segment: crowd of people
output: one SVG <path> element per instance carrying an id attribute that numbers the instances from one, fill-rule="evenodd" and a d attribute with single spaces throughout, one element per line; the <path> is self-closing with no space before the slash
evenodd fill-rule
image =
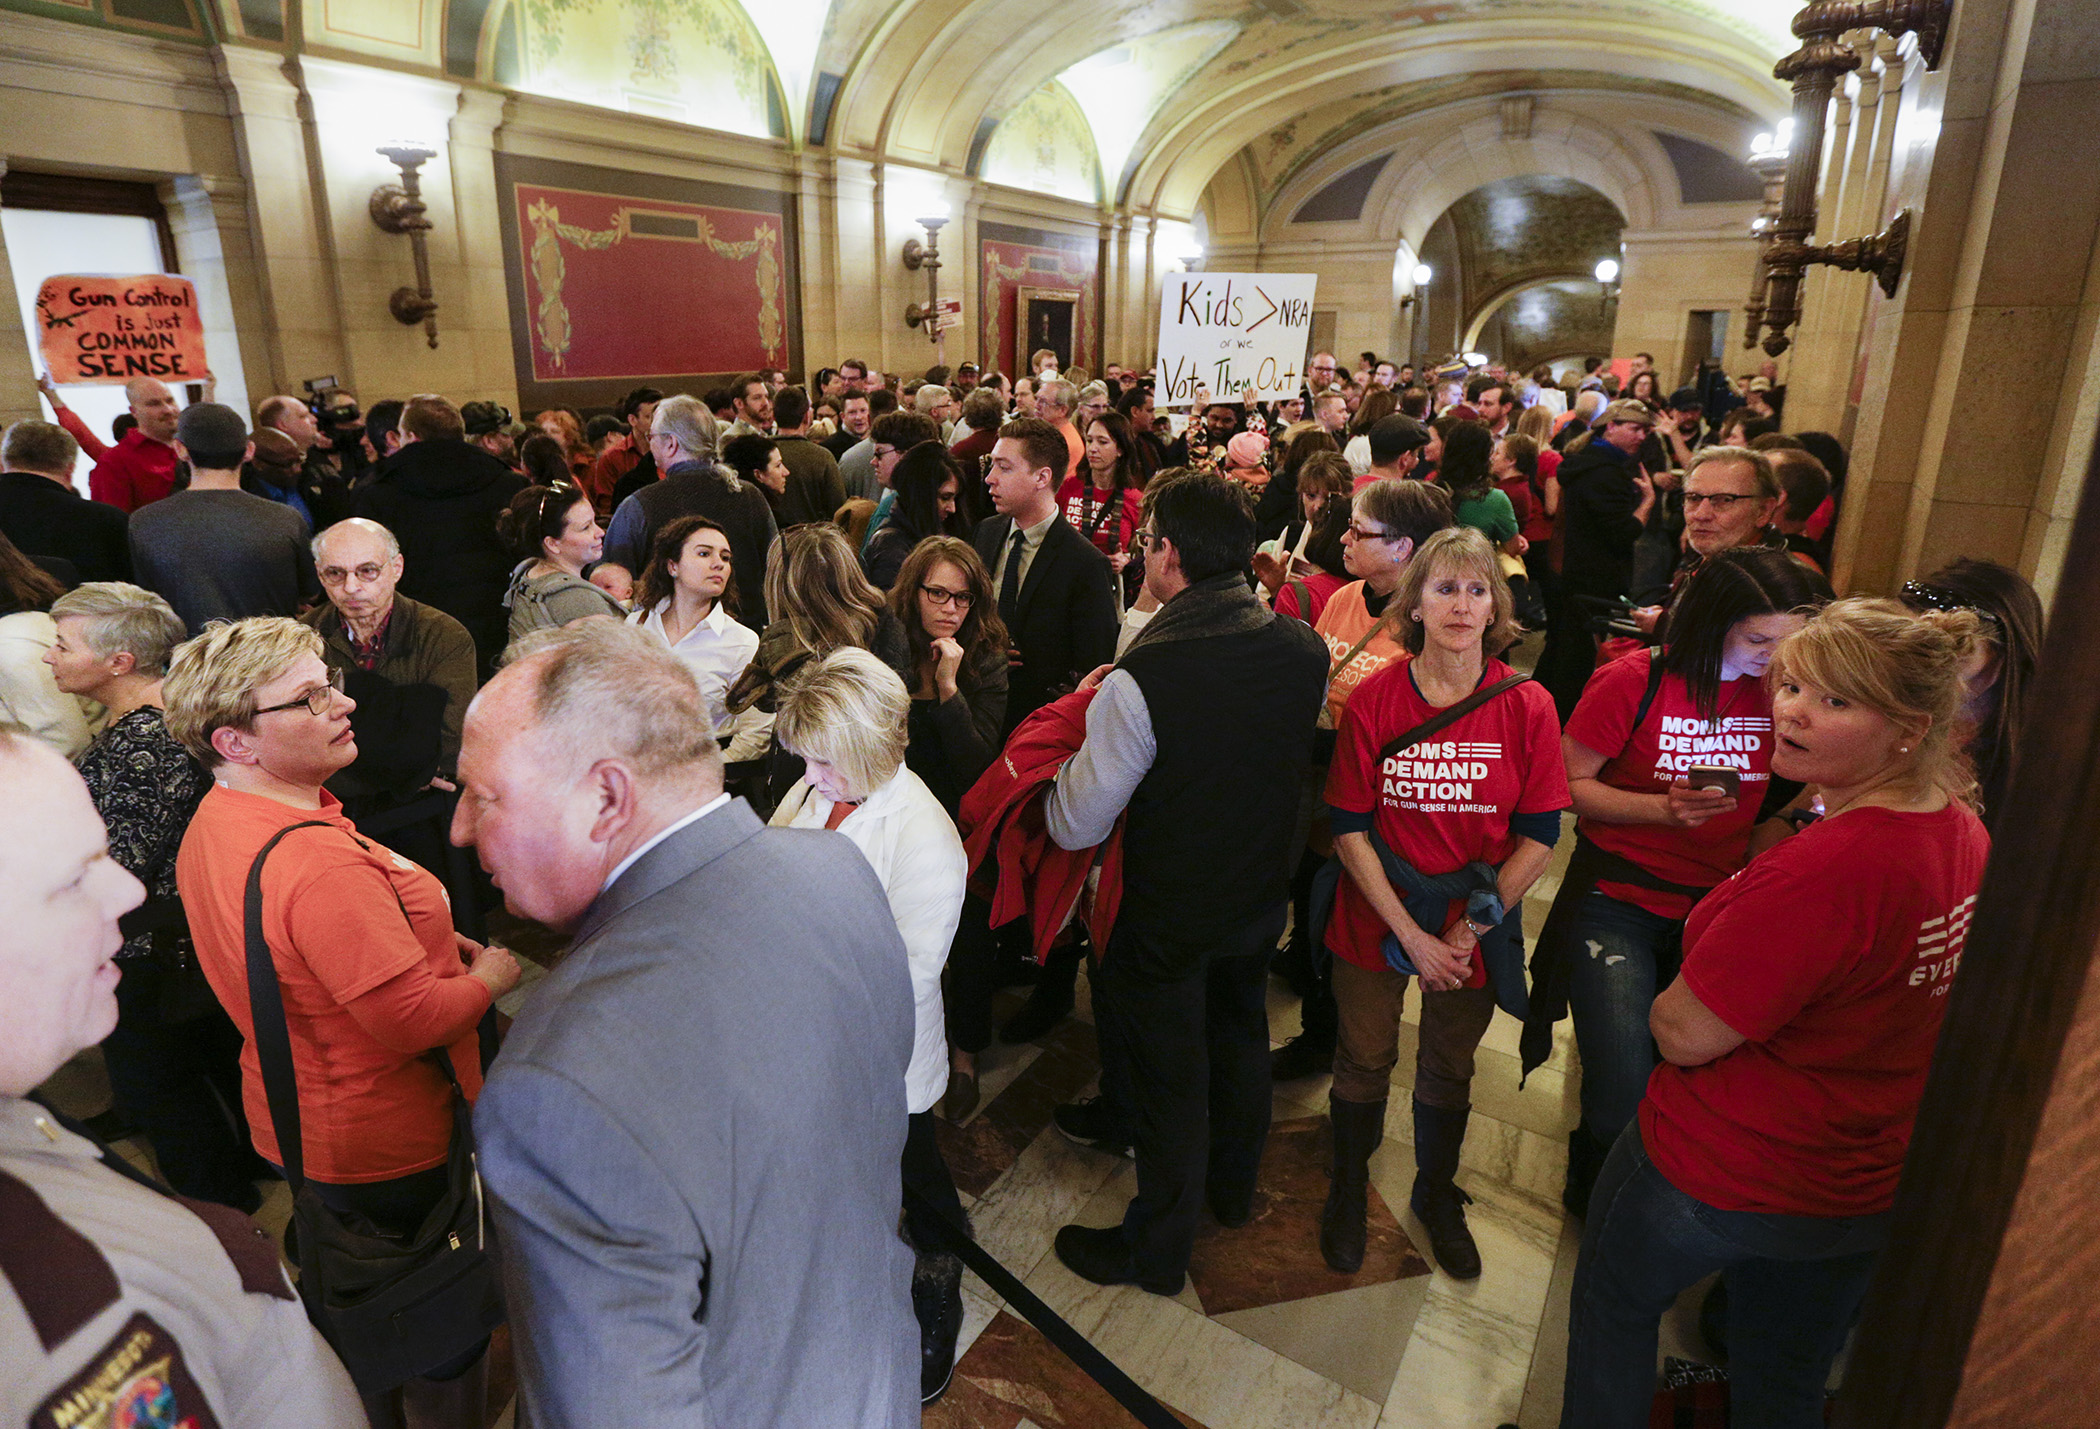
<path id="1" fill-rule="evenodd" d="M 1357 1272 L 1411 982 L 1418 984 L 1411 1209 L 1446 1275 L 1482 1273 L 1460 1173 L 1479 1044 L 1498 1008 L 1521 1022 L 1528 1068 L 1572 1015 L 1581 1086 L 1563 1201 L 1587 1227 L 1574 1282 L 1564 1426 L 1646 1423 L 1660 1316 L 1684 1289 L 1721 1270 L 1736 1412 L 1758 1425 L 1820 1424 L 1822 1387 L 1871 1274 L 2017 746 L 2043 615 L 2027 582 L 1990 561 L 1958 561 L 1889 599 L 1835 598 L 1826 574 L 1844 491 L 1844 448 L 1821 433 L 1781 434 L 1775 372 L 1665 391 L 1644 354 L 1629 377 L 1314 357 L 1286 401 L 1201 392 L 1184 420 L 1161 414 L 1143 369 L 1066 370 L 1045 350 L 1014 378 L 967 363 L 904 382 L 849 359 L 799 385 L 763 371 L 698 396 L 637 387 L 607 413 L 509 411 L 440 397 L 266 399 L 253 415 L 134 381 L 127 428 L 106 446 L 63 407 L 0 436 L 0 877 L 17 912 L 0 942 L 0 1196 L 71 1227 L 62 1249 L 0 1264 L 35 1329 L 0 1328 L 0 1405 L 25 1416 L 163 1352 L 167 1421 L 480 1426 L 491 1328 L 508 1311 L 525 1423 L 576 1426 L 640 1412 L 743 1424 L 907 1425 L 953 1375 L 967 1218 L 934 1131 L 975 1111 L 986 1049 L 1044 1038 L 1070 1014 L 1085 970 L 1101 1067 L 1099 1096 L 1055 1109 L 1064 1137 L 1136 1163 L 1136 1192 L 1118 1226 L 1063 1226 L 1054 1253 L 1087 1281 L 1178 1294 L 1204 1215 L 1231 1229 L 1252 1216 L 1275 1082 L 1332 1073 L 1330 1190 L 1309 1256 Z M 421 1255 L 423 1327 L 382 1356 L 354 1311 L 352 1242 Z M 115 1105 L 84 1127 L 29 1099 L 60 1064 L 100 1043 Z M 510 1021 L 495 1014 L 523 970 L 485 931 L 498 903 L 567 943 Z M 298 1290 L 237 1226 L 270 1176 L 292 1183 Z M 1521 913 L 1574 817 L 1573 850 L 1528 950 Z M 1271 1050 L 1266 991 L 1273 971 L 1302 999 L 1300 1034 Z M 25 1286 L 84 1264 L 96 1290 L 52 1311 Z M 104 1142 L 142 1136 L 165 1183 L 144 1184 Z M 97 456 L 86 499 L 71 484 L 80 446 Z M 496 1234 L 477 1225 L 473 1150 Z M 1510 663 L 1536 635 L 1535 679 Z M 1028 992 L 999 1027 L 996 994 Z"/>

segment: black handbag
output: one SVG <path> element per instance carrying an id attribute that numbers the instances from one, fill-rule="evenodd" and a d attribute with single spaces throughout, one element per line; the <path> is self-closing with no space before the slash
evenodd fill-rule
<path id="1" fill-rule="evenodd" d="M 259 1064 L 286 1180 L 294 1194 L 292 1228 L 300 1294 L 310 1319 L 340 1357 L 362 1395 L 376 1395 L 468 1354 L 504 1319 L 496 1268 L 485 1250 L 482 1201 L 475 1162 L 469 1109 L 445 1048 L 428 1053 L 452 1087 L 453 1126 L 446 1193 L 406 1239 L 385 1234 L 360 1215 L 335 1211 L 322 1201 L 317 1187 L 303 1177 L 303 1143 L 297 1089 L 279 978 L 263 932 L 262 875 L 266 858 L 287 834 L 306 827 L 335 827 L 325 821 L 304 821 L 281 830 L 259 851 L 248 872 L 244 910 L 246 971 Z"/>

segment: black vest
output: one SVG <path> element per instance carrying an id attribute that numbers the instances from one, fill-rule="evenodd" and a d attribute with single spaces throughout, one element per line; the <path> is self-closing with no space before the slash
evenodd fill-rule
<path id="1" fill-rule="evenodd" d="M 1125 829 L 1123 889 L 1118 922 L 1149 938 L 1176 943 L 1213 943 L 1280 907 L 1288 897 L 1290 847 L 1328 670 L 1328 654 L 1322 640 L 1300 621 L 1278 618 L 1257 631 L 1142 646 L 1120 662 L 1145 696 L 1156 744 L 1156 759 L 1131 797 Z"/>

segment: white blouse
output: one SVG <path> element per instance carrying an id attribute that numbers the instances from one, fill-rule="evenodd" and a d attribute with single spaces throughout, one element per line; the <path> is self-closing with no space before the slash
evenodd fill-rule
<path id="1" fill-rule="evenodd" d="M 675 597 L 668 597 L 651 610 L 633 612 L 627 619 L 662 638 L 692 671 L 707 702 L 716 735 L 731 738 L 724 758 L 731 763 L 756 758 L 763 754 L 769 738 L 772 716 L 752 708 L 733 718 L 726 708 L 727 691 L 750 663 L 759 646 L 759 635 L 733 618 L 719 600 L 713 606 L 710 613 L 675 643 L 669 641 L 665 621 Z"/>

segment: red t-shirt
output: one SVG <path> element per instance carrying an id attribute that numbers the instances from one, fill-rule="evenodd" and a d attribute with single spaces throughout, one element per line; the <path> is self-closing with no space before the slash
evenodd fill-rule
<path id="1" fill-rule="evenodd" d="M 476 1026 L 489 1001 L 485 984 L 469 977 L 460 956 L 444 886 L 427 870 L 356 834 L 336 798 L 324 792 L 321 810 L 307 811 L 261 796 L 213 786 L 190 824 L 177 857 L 177 880 L 202 968 L 220 1002 L 247 1040 L 241 1055 L 244 1104 L 257 1152 L 282 1165 L 256 1055 L 246 975 L 243 895 L 254 855 L 281 829 L 306 820 L 323 819 L 336 827 L 294 831 L 271 852 L 263 877 L 263 924 L 282 989 L 300 1104 L 305 1172 L 325 1183 L 353 1184 L 390 1179 L 444 1164 L 453 1127 L 449 1084 L 421 1050 L 448 1045 L 455 1072 L 471 1101 L 481 1085 Z M 361 1022 L 346 1005 L 418 968 L 432 979 L 390 1010 L 403 1015 L 382 1029 L 388 1039 L 422 1041 L 404 1051 Z"/>
<path id="2" fill-rule="evenodd" d="M 1067 523 L 1087 537 L 1105 554 L 1112 555 L 1130 551 L 1139 525 L 1142 495 L 1137 489 L 1126 488 L 1118 493 L 1109 493 L 1106 502 L 1085 474 L 1067 477 L 1059 490 L 1060 509 Z"/>
<path id="3" fill-rule="evenodd" d="M 1342 714 L 1324 799 L 1336 810 L 1374 815 L 1374 828 L 1389 848 L 1426 875 L 1451 873 L 1476 860 L 1499 865 L 1516 846 L 1508 825 L 1511 814 L 1564 810 L 1571 801 L 1559 744 L 1559 723 L 1551 695 L 1534 681 L 1505 692 L 1375 769 L 1377 752 L 1385 743 L 1438 714 L 1417 689 L 1408 656 L 1377 670 L 1356 686 Z M 1380 945 L 1388 929 L 1349 878 L 1342 878 L 1326 933 L 1328 948 L 1360 968 L 1384 968 Z M 1513 673 L 1503 662 L 1489 659 L 1481 684 L 1491 684 Z M 1446 919 L 1459 910 L 1455 899 Z"/>
<path id="4" fill-rule="evenodd" d="M 1348 576 L 1317 571 L 1310 575 L 1289 580 L 1276 592 L 1273 608 L 1278 614 L 1289 616 L 1316 626 L 1330 598 L 1351 580 Z M 1304 584 L 1311 606 L 1311 611 L 1301 611 L 1294 586 Z"/>
<path id="5" fill-rule="evenodd" d="M 1963 805 L 1952 804 L 1935 814 L 1908 814 L 1870 807 L 1843 813 L 1777 845 L 1700 902 L 1687 923 L 1682 979 L 1707 1009 L 1748 1041 L 1700 1067 L 1658 1066 L 1640 1108 L 1641 1134 L 1654 1165 L 1679 1189 L 1722 1210 L 1827 1217 L 1875 1215 L 1891 1205 L 1990 846 L 1980 820 Z"/>
<path id="6" fill-rule="evenodd" d="M 1555 477 L 1562 459 L 1561 454 L 1546 447 L 1538 455 L 1537 480 L 1530 488 L 1532 498 L 1528 515 L 1520 512 L 1523 535 L 1535 545 L 1543 545 L 1551 540 L 1557 518 L 1546 513 L 1545 504 L 1546 482 Z"/>
<path id="7" fill-rule="evenodd" d="M 1744 678 L 1722 683 L 1712 724 L 1703 719 L 1683 678 L 1666 674 L 1639 729 L 1631 727 L 1650 675 L 1651 654 L 1642 650 L 1606 664 L 1594 673 L 1566 728 L 1567 737 L 1608 759 L 1597 777 L 1610 787 L 1645 794 L 1663 793 L 1694 764 L 1738 770 L 1741 789 L 1734 809 L 1692 830 L 1655 824 L 1609 823 L 1584 816 L 1577 827 L 1600 848 L 1619 854 L 1667 882 L 1712 888 L 1744 865 L 1750 833 L 1768 788 L 1772 737 L 1771 701 L 1762 680 Z M 1604 881 L 1600 892 L 1670 919 L 1684 919 L 1693 902 L 1686 896 Z"/>

